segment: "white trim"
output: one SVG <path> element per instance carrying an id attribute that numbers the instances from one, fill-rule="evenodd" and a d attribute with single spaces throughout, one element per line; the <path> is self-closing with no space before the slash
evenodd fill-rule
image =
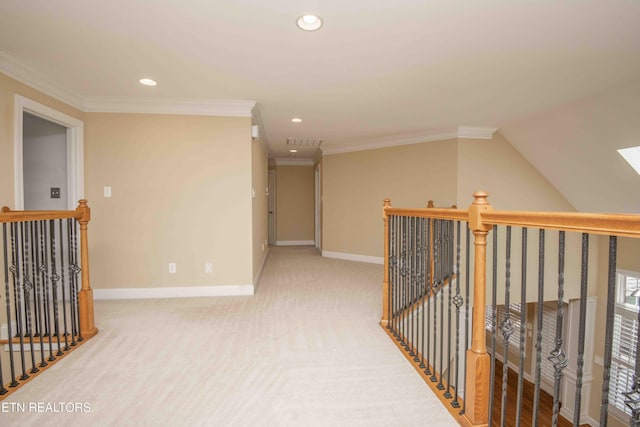
<path id="1" fill-rule="evenodd" d="M 585 416 L 581 418 L 586 423 L 590 425 L 592 427 L 600 427 L 599 420 L 595 420 L 595 419 L 589 416 Z"/>
<path id="2" fill-rule="evenodd" d="M 388 138 L 381 139 L 345 146 L 340 146 L 336 147 L 326 146 L 322 148 L 323 155 L 329 155 L 377 149 L 391 147 L 437 141 L 456 138 L 458 134 L 453 130 L 434 134 L 429 134 L 406 137 L 400 137 L 396 136 Z"/>
<path id="3" fill-rule="evenodd" d="M 167 114 L 190 115 L 217 116 L 242 117 L 252 117 L 252 110 L 257 103 L 251 100 L 213 100 L 149 98 L 119 97 L 88 98 L 84 105 L 84 111 L 89 112 Z"/>
<path id="4" fill-rule="evenodd" d="M 259 138 L 264 144 L 267 153 L 269 158 L 272 153 L 268 136 L 259 108 L 257 101 L 254 106 L 251 111 L 252 111 L 252 120 L 259 128 Z"/>
<path id="5" fill-rule="evenodd" d="M 0 72 L 47 95 L 78 109 L 82 109 L 83 103 L 83 98 L 78 94 L 67 88 L 60 86 L 54 82 L 44 74 L 36 70 L 25 64 L 16 58 L 4 52 L 0 51 Z"/>
<path id="6" fill-rule="evenodd" d="M 338 252 L 327 251 L 323 250 L 321 255 L 324 257 L 338 259 L 376 264 L 384 265 L 384 258 L 382 257 L 369 256 L 365 255 L 344 253 Z"/>
<path id="7" fill-rule="evenodd" d="M 276 246 L 313 246 L 315 242 L 313 241 L 315 240 L 298 240 L 296 241 L 276 241 Z"/>
<path id="8" fill-rule="evenodd" d="M 254 290 L 257 288 L 258 283 L 261 277 L 263 271 L 266 264 L 266 262 L 270 252 L 269 248 L 267 247 L 263 258 L 259 268 L 254 278 L 253 282 Z"/>
<path id="9" fill-rule="evenodd" d="M 277 166 L 314 166 L 315 163 L 313 159 L 307 159 L 285 158 L 275 158 L 273 163 Z"/>
<path id="10" fill-rule="evenodd" d="M 493 135 L 497 130 L 497 128 L 489 127 L 460 126 L 458 128 L 458 138 L 475 139 L 492 139 Z"/>
<path id="11" fill-rule="evenodd" d="M 15 205 L 14 210 L 24 210 L 23 146 L 23 113 L 27 112 L 67 128 L 67 166 L 69 171 L 68 178 L 68 209 L 74 210 L 79 200 L 84 198 L 84 123 L 80 120 L 20 95 L 15 95 L 14 106 L 14 195 Z"/>
<path id="12" fill-rule="evenodd" d="M 384 138 L 369 140 L 366 142 L 356 143 L 352 145 L 335 147 L 322 147 L 323 155 L 328 155 L 359 151 L 422 143 L 440 141 L 448 139 L 462 138 L 469 139 L 491 139 L 497 128 L 487 127 L 457 126 L 456 127 L 441 129 L 417 135 L 403 136 L 398 135 Z"/>
<path id="13" fill-rule="evenodd" d="M 93 295 L 95 300 L 145 299 L 174 298 L 199 297 L 236 296 L 246 296 L 254 294 L 254 284 L 247 285 L 231 285 L 209 286 L 183 287 L 151 288 L 122 288 L 100 289 L 93 289 Z"/>

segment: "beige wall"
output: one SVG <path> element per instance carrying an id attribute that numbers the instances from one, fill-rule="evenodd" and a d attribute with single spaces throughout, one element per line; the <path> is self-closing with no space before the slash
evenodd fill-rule
<path id="1" fill-rule="evenodd" d="M 276 166 L 276 207 L 277 241 L 314 241 L 314 166 Z"/>
<path id="2" fill-rule="evenodd" d="M 249 118 L 235 118 L 132 114 L 96 114 L 86 114 L 85 133 L 86 194 L 92 208 L 92 221 L 90 225 L 91 276 L 93 288 L 155 287 L 251 284 L 253 279 L 252 270 L 251 143 Z M 112 186 L 112 198 L 103 198 L 103 186 Z M 168 274 L 168 262 L 177 262 L 177 274 Z M 213 262 L 213 274 L 204 274 L 205 262 Z"/>
<path id="3" fill-rule="evenodd" d="M 257 139 L 252 142 L 252 184 L 255 195 L 253 199 L 252 218 L 253 271 L 254 283 L 255 285 L 268 250 L 268 196 L 267 192 L 268 182 L 268 156 L 264 145 L 261 140 Z"/>
<path id="4" fill-rule="evenodd" d="M 52 98 L 5 75 L 0 72 L 0 205 L 15 208 L 14 185 L 14 119 L 15 95 L 20 95 L 62 112 L 77 119 L 84 120 L 84 113 L 70 106 Z"/>
<path id="5" fill-rule="evenodd" d="M 458 164 L 457 197 L 458 207 L 465 209 L 473 202 L 473 193 L 478 190 L 483 190 L 489 192 L 489 202 L 498 210 L 570 211 L 576 211 L 563 196 L 497 131 L 492 140 L 460 139 L 458 143 L 457 164 Z"/>
<path id="6" fill-rule="evenodd" d="M 390 198 L 394 207 L 426 206 L 427 201 L 431 199 L 439 206 L 450 206 L 456 202 L 456 156 L 457 144 L 455 139 L 435 142 L 323 156 L 323 251 L 335 252 L 379 257 L 383 255 L 383 236 L 382 207 L 384 198 Z"/>

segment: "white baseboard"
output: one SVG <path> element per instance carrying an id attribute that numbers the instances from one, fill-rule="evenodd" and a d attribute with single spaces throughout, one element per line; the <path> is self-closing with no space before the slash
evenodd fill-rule
<path id="1" fill-rule="evenodd" d="M 261 262 L 261 264 L 254 278 L 253 282 L 254 290 L 257 286 L 259 281 L 266 263 L 267 259 L 269 255 L 269 249 L 267 246 L 265 253 L 265 254 Z"/>
<path id="2" fill-rule="evenodd" d="M 369 256 L 356 254 L 343 253 L 339 252 L 325 251 L 323 249 L 322 254 L 323 257 L 339 259 L 353 261 L 384 265 L 384 258 L 382 257 Z"/>
<path id="3" fill-rule="evenodd" d="M 234 296 L 245 296 L 254 294 L 254 284 L 247 285 L 232 285 L 210 286 L 182 287 L 152 288 L 123 288 L 101 289 L 93 289 L 93 295 L 95 300 L 143 299 L 176 298 L 195 297 Z"/>
<path id="4" fill-rule="evenodd" d="M 311 246 L 315 245 L 315 241 L 313 240 L 296 240 L 294 241 L 276 241 L 276 246 Z"/>

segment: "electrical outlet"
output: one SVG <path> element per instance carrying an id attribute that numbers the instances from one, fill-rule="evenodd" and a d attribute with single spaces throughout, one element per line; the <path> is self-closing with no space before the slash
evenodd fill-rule
<path id="1" fill-rule="evenodd" d="M 53 198 L 57 199 L 61 198 L 61 193 L 60 188 L 56 188 L 52 187 L 51 189 L 50 187 L 50 198 L 55 199 Z"/>
<path id="2" fill-rule="evenodd" d="M 104 197 L 107 198 L 111 198 L 112 195 L 111 188 L 110 186 L 105 186 L 103 190 Z"/>
<path id="3" fill-rule="evenodd" d="M 169 262 L 169 273 L 176 273 L 177 269 L 176 263 L 175 262 L 171 262 L 170 264 Z"/>
<path id="4" fill-rule="evenodd" d="M 205 273 L 212 273 L 213 271 L 213 267 L 212 263 L 208 262 L 206 263 L 205 264 Z"/>

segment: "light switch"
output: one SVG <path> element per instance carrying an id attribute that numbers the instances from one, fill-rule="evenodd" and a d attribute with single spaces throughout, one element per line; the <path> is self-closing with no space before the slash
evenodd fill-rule
<path id="1" fill-rule="evenodd" d="M 109 186 L 105 186 L 104 189 L 104 197 L 107 198 L 111 198 L 112 194 L 111 187 Z"/>

